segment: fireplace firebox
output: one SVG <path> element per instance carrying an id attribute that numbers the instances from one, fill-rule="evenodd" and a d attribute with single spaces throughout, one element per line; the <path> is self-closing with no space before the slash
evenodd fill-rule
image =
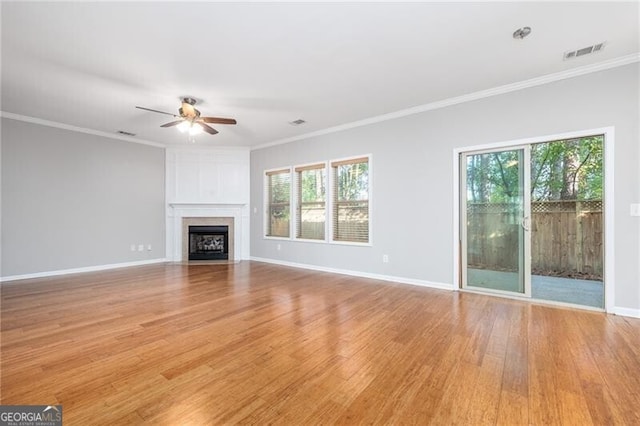
<path id="1" fill-rule="evenodd" d="M 189 247 L 188 260 L 229 260 L 229 226 L 188 226 L 189 240 Z"/>

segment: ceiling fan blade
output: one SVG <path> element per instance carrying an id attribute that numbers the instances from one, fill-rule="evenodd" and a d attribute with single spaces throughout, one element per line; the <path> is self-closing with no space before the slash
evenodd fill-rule
<path id="1" fill-rule="evenodd" d="M 183 122 L 185 120 L 179 120 L 171 122 L 162 125 L 159 127 L 170 127 L 175 126 Z"/>
<path id="2" fill-rule="evenodd" d="M 227 124 L 237 124 L 237 120 L 228 118 L 212 117 L 200 117 L 200 120 L 206 123 Z"/>
<path id="3" fill-rule="evenodd" d="M 180 117 L 176 115 L 171 113 L 161 111 L 148 108 L 144 107 L 137 106 L 134 108 L 145 110 L 147 111 L 159 113 L 173 116 L 174 117 Z"/>
<path id="4" fill-rule="evenodd" d="M 218 131 L 213 128 L 202 122 L 197 122 L 196 124 L 200 125 L 203 129 L 206 132 L 212 135 L 214 135 L 218 133 Z"/>

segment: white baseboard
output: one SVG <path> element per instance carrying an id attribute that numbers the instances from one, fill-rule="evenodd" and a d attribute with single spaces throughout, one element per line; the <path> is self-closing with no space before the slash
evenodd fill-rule
<path id="1" fill-rule="evenodd" d="M 413 285 L 438 289 L 452 291 L 454 290 L 453 285 L 409 278 L 378 274 L 312 265 L 251 256 L 248 260 L 298 268 L 345 275 Z M 0 277 L 0 283 L 13 281 L 47 277 L 78 273 L 102 271 L 105 270 L 169 262 L 168 258 L 160 258 L 138 261 L 85 267 L 62 270 L 50 271 L 28 274 Z M 618 307 L 614 307 L 611 313 L 616 315 L 636 318 L 640 318 L 640 309 Z"/>
<path id="2" fill-rule="evenodd" d="M 640 309 L 627 308 L 621 307 L 614 307 L 612 313 L 616 314 L 617 315 L 636 318 L 640 318 Z"/>
<path id="3" fill-rule="evenodd" d="M 449 284 L 432 282 L 424 280 L 369 273 L 365 272 L 333 268 L 314 265 L 291 262 L 251 256 L 250 260 L 298 268 L 339 274 L 365 278 L 375 279 L 379 280 L 413 285 L 432 288 L 451 291 L 453 290 L 453 285 Z"/>
<path id="4" fill-rule="evenodd" d="M 0 277 L 0 282 L 7 282 L 12 281 L 47 277 L 70 274 L 101 271 L 105 270 L 153 264 L 167 262 L 167 258 L 160 258 L 158 259 L 153 259 L 138 261 L 113 264 L 101 265 L 61 270 L 41 272 L 29 274 Z"/>
<path id="5" fill-rule="evenodd" d="M 298 268 L 346 275 L 360 277 L 420 286 L 446 290 L 452 291 L 455 290 L 453 285 L 401 277 L 392 276 L 355 271 L 291 262 L 273 259 L 256 257 L 252 256 L 249 260 Z M 615 307 L 610 313 L 616 315 L 636 318 L 640 318 L 640 309 Z M 557 302 L 545 303 L 548 304 L 575 308 L 578 306 Z M 602 312 L 601 309 L 580 306 L 584 309 Z M 520 298 L 513 298 L 519 300 L 523 300 Z"/>

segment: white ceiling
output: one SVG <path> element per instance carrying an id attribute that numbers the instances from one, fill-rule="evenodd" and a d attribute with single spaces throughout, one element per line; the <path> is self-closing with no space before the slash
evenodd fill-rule
<path id="1" fill-rule="evenodd" d="M 187 138 L 175 130 L 158 127 L 172 118 L 133 108 L 137 105 L 177 113 L 180 98 L 187 95 L 197 98 L 202 114 L 237 118 L 238 126 L 213 125 L 220 131 L 219 135 L 199 135 L 196 143 L 219 146 L 257 146 L 375 116 L 638 53 L 640 49 L 638 2 L 614 3 L 575 2 L 499 3 L 315 3 L 55 2 L 3 2 L 1 6 L 2 111 L 109 133 L 121 130 L 137 133 L 137 138 L 166 144 L 183 143 Z M 563 62 L 563 52 L 606 41 L 605 51 Z M 512 39 L 513 30 L 529 25 L 534 32 L 524 40 Z M 287 123 L 300 117 L 308 123 L 297 128 Z"/>

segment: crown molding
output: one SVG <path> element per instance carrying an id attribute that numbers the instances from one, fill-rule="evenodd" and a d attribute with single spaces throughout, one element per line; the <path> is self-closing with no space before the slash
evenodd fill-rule
<path id="1" fill-rule="evenodd" d="M 75 126 L 57 122 L 42 119 L 3 111 L 0 111 L 0 117 L 20 121 L 51 127 L 98 136 L 130 142 L 152 146 L 166 148 L 166 145 L 162 143 L 120 135 L 92 129 Z"/>
<path id="2" fill-rule="evenodd" d="M 248 146 L 230 146 L 226 145 L 216 146 L 203 145 L 189 144 L 184 145 L 174 144 L 168 144 L 164 146 L 168 152 L 196 152 L 200 151 L 207 152 L 213 151 L 222 152 L 248 152 L 251 148 Z"/>
<path id="3" fill-rule="evenodd" d="M 630 64 L 640 62 L 640 53 L 632 54 L 597 63 L 501 86 L 429 103 L 405 109 L 311 132 L 250 147 L 251 151 L 298 141 L 390 120 L 486 98 L 584 75 Z M 174 146 L 157 142 L 81 127 L 8 112 L 0 110 L 0 117 L 98 136 L 135 143 L 164 148 L 169 148 Z"/>
<path id="4" fill-rule="evenodd" d="M 332 127 L 266 143 L 251 147 L 251 151 L 311 138 L 381 122 L 464 103 L 521 90 L 584 75 L 640 62 L 640 53 L 632 54 L 597 63 L 517 82 L 488 89 L 417 106 Z"/>

